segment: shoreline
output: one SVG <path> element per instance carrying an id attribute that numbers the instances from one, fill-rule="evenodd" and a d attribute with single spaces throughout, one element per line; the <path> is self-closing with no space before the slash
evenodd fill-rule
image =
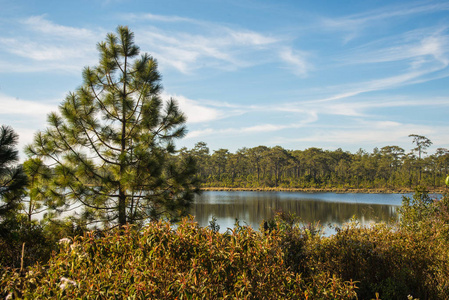
<path id="1" fill-rule="evenodd" d="M 200 190 L 203 191 L 247 191 L 270 192 L 293 192 L 316 193 L 355 193 L 378 194 L 403 194 L 414 193 L 414 189 L 406 188 L 393 189 L 381 188 L 371 188 L 373 189 L 365 188 L 302 188 L 285 188 L 277 187 L 279 188 L 261 187 L 248 188 L 246 187 L 201 187 Z M 429 189 L 429 193 L 443 194 L 448 191 L 444 188 Z"/>

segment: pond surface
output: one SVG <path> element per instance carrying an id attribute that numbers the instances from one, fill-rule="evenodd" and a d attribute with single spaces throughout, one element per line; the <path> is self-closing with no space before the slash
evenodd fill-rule
<path id="1" fill-rule="evenodd" d="M 229 191 L 206 191 L 196 197 L 191 212 L 201 227 L 208 226 L 211 219 L 215 217 L 220 228 L 220 232 L 224 232 L 229 228 L 233 228 L 237 218 L 241 225 L 248 225 L 257 230 L 262 222 L 272 218 L 276 211 L 290 212 L 298 215 L 304 224 L 318 222 L 323 225 L 331 224 L 339 226 L 349 221 L 355 214 L 361 224 L 365 225 L 375 222 L 390 222 L 398 218 L 398 209 L 402 201 L 402 194 L 364 194 L 358 193 L 354 194 L 324 193 L 276 192 Z M 332 230 L 328 229 L 325 233 L 332 234 Z"/>

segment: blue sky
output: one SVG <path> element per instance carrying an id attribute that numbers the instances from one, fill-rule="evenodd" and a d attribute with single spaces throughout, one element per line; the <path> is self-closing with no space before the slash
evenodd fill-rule
<path id="1" fill-rule="evenodd" d="M 371 152 L 374 147 L 397 145 L 408 151 L 413 147 L 408 134 L 425 135 L 434 142 L 430 154 L 437 148 L 449 148 L 449 1 L 301 1 L 198 0 L 136 1 L 127 0 L 53 1 L 0 1 L 0 123 L 12 126 L 20 134 L 20 148 L 31 142 L 35 131 L 46 128 L 46 114 L 55 110 L 67 94 L 82 85 L 81 72 L 84 66 L 96 66 L 98 59 L 96 44 L 119 25 L 128 25 L 135 34 L 135 43 L 157 59 L 163 77 L 164 97 L 175 97 L 188 117 L 188 135 L 177 143 L 178 147 L 192 147 L 199 141 L 205 141 L 212 150 L 226 148 L 233 152 L 240 148 L 262 145 L 271 146 L 279 145 L 287 149 L 303 149 L 314 147 L 332 150 L 338 148 L 353 152 L 361 148 Z"/>

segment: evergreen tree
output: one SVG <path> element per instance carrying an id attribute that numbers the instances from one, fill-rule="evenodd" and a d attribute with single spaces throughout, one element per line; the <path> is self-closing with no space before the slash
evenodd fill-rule
<path id="1" fill-rule="evenodd" d="M 428 152 L 424 151 L 433 144 L 430 139 L 427 138 L 427 137 L 415 134 L 411 134 L 408 136 L 413 138 L 413 143 L 416 144 L 416 147 L 412 149 L 414 151 L 418 153 L 419 173 L 419 177 L 418 182 L 421 182 L 422 170 L 422 162 L 423 164 L 422 158 L 422 154 L 426 154 Z"/>
<path id="2" fill-rule="evenodd" d="M 269 163 L 274 176 L 275 186 L 276 187 L 278 187 L 278 185 L 281 179 L 281 174 L 283 170 L 287 164 L 290 157 L 287 151 L 280 146 L 276 146 L 269 149 L 268 155 Z"/>
<path id="3" fill-rule="evenodd" d="M 31 158 L 39 158 L 53 168 L 51 181 L 46 185 L 53 190 L 45 201 L 47 206 L 57 212 L 65 208 L 73 208 L 79 204 L 83 207 L 82 218 L 94 222 L 123 225 L 163 217 L 171 219 L 186 214 L 198 185 L 194 176 L 196 169 L 193 158 L 174 159 L 176 152 L 173 140 L 183 137 L 186 132 L 184 114 L 179 111 L 176 101 L 172 99 L 165 102 L 161 99 L 161 77 L 157 69 L 157 61 L 147 54 L 139 55 L 139 47 L 134 44 L 134 35 L 127 27 L 119 26 L 116 34 L 108 34 L 105 41 L 97 45 L 100 55 L 99 66 L 85 68 L 83 72 L 83 85 L 73 93 L 69 93 L 59 108 L 59 113 L 51 113 L 48 117 L 49 128 L 35 135 L 34 143 L 27 147 L 27 152 Z"/>
<path id="4" fill-rule="evenodd" d="M 18 208 L 25 193 L 25 187 L 27 183 L 27 179 L 26 175 L 23 171 L 21 166 L 16 166 L 18 159 L 18 152 L 16 148 L 18 141 L 18 136 L 11 127 L 3 125 L 0 128 L 0 220 L 6 217 Z"/>

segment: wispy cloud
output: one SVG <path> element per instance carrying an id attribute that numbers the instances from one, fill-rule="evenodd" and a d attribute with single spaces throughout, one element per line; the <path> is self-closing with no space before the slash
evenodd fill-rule
<path id="1" fill-rule="evenodd" d="M 351 101 L 347 101 L 340 103 L 332 103 L 327 105 L 326 109 L 316 110 L 323 114 L 327 114 L 358 117 L 368 117 L 373 109 L 384 109 L 406 107 L 442 107 L 440 108 L 449 107 L 449 97 L 434 97 L 419 98 L 399 96 L 386 96 L 384 95 L 375 97 L 374 96 L 355 99 Z"/>
<path id="2" fill-rule="evenodd" d="M 336 91 L 320 99 L 316 102 L 334 102 L 371 92 L 386 90 L 429 81 L 449 76 L 449 41 L 448 26 L 436 26 L 416 29 L 393 35 L 388 35 L 370 42 L 354 47 L 345 50 L 345 54 L 335 59 L 338 63 L 333 67 L 340 68 L 350 67 L 357 68 L 357 72 L 365 69 L 367 64 L 375 64 L 376 70 L 385 70 L 381 72 L 373 72 L 372 77 L 379 76 L 372 79 L 326 87 L 322 90 Z M 394 62 L 395 68 L 390 68 Z"/>
<path id="3" fill-rule="evenodd" d="M 240 45 L 265 45 L 274 43 L 280 40 L 271 36 L 267 36 L 253 31 L 242 29 L 238 30 L 227 27 L 217 23 L 195 19 L 177 16 L 158 15 L 147 13 L 143 14 L 125 14 L 122 16 L 126 19 L 134 21 L 150 21 L 170 23 L 185 23 L 197 25 L 196 31 L 202 32 L 204 37 L 210 38 L 214 36 L 213 40 L 223 40 Z M 217 39 L 216 36 L 222 36 L 222 39 Z"/>
<path id="4" fill-rule="evenodd" d="M 143 44 L 143 49 L 149 49 L 158 59 L 162 64 L 170 66 L 183 73 L 190 73 L 199 68 L 208 67 L 227 69 L 241 68 L 265 62 L 251 59 L 251 54 L 266 51 L 270 46 L 279 42 L 275 38 L 258 33 L 245 30 L 239 31 L 219 26 L 214 28 L 209 27 L 203 32 L 194 34 L 180 31 L 173 32 L 169 31 L 165 31 L 155 27 L 146 30 L 142 29 L 137 29 L 135 34 L 140 37 Z"/>
<path id="5" fill-rule="evenodd" d="M 203 22 L 190 18 L 183 17 L 171 15 L 159 15 L 148 13 L 137 14 L 135 13 L 126 13 L 128 14 L 123 14 L 123 18 L 133 21 L 144 21 L 146 20 L 151 21 L 162 22 L 175 23 L 184 22 L 194 24 L 204 24 L 207 22 Z"/>
<path id="6" fill-rule="evenodd" d="M 27 41 L 11 38 L 6 39 L 1 37 L 0 44 L 4 46 L 8 45 L 9 49 L 9 52 L 22 57 L 37 61 L 61 61 L 69 59 L 78 58 L 83 57 L 83 53 L 79 51 L 79 49 L 70 48 L 65 45 L 51 45 L 43 43 L 32 41 Z"/>
<path id="7" fill-rule="evenodd" d="M 220 128 L 222 129 L 209 128 L 197 130 L 192 131 L 187 134 L 186 138 L 193 138 L 204 137 L 214 135 L 221 135 L 244 136 L 249 136 L 253 134 L 262 133 L 275 132 L 283 130 L 294 129 L 302 128 L 308 124 L 315 122 L 318 120 L 317 114 L 311 111 L 302 111 L 303 115 L 299 118 L 299 121 L 292 123 L 282 124 L 278 124 L 266 123 L 248 126 L 235 127 L 229 128 Z M 263 110 L 269 110 L 270 108 L 273 113 L 273 108 L 267 107 Z M 282 108 L 277 111 L 284 111 Z"/>
<path id="8" fill-rule="evenodd" d="M 449 3 L 446 2 L 434 3 L 427 1 L 425 2 L 405 2 L 395 5 L 391 5 L 365 12 L 337 18 L 322 18 L 321 25 L 325 28 L 335 30 L 339 30 L 348 32 L 344 39 L 347 42 L 357 36 L 359 31 L 371 26 L 378 26 L 379 22 L 381 21 L 403 17 L 408 17 L 420 14 L 427 14 L 442 11 L 449 11 Z"/>
<path id="9" fill-rule="evenodd" d="M 55 71 L 53 70 L 68 71 L 79 70 L 84 66 L 92 63 L 97 59 L 95 47 L 99 37 L 102 33 L 87 29 L 59 25 L 48 20 L 43 16 L 33 16 L 25 19 L 12 20 L 11 28 L 15 28 L 8 34 L 4 34 L 0 35 L 0 52 L 7 53 L 10 57 L 6 60 L 0 58 L 0 65 L 9 66 L 12 62 L 17 68 L 5 69 L 1 71 L 15 72 Z"/>
<path id="10" fill-rule="evenodd" d="M 422 28 L 382 38 L 351 49 L 340 59 L 343 63 L 348 64 L 381 63 L 388 62 L 409 60 L 411 65 L 415 68 L 419 67 L 424 64 L 428 64 L 434 62 L 438 62 L 445 66 L 448 64 L 449 41 L 448 26 L 437 26 L 439 27 Z"/>
<path id="11" fill-rule="evenodd" d="M 268 33 L 257 32 L 245 29 L 228 27 L 221 24 L 177 16 L 169 16 L 150 14 L 125 14 L 122 18 L 136 22 L 149 21 L 153 23 L 184 23 L 195 27 L 184 30 L 179 28 L 175 30 L 164 30 L 154 25 L 145 24 L 138 32 L 139 36 L 144 36 L 144 45 L 154 53 L 162 64 L 170 66 L 183 73 L 190 73 L 201 67 L 211 67 L 232 70 L 254 66 L 270 62 L 287 63 L 293 74 L 303 77 L 310 71 L 311 65 L 305 52 L 298 49 L 293 49 L 289 44 L 291 39 Z"/>
<path id="12" fill-rule="evenodd" d="M 425 82 L 435 79 L 435 77 L 430 75 L 446 69 L 447 65 L 440 65 L 436 66 L 436 65 L 423 67 L 418 70 L 413 69 L 402 74 L 376 79 L 360 82 L 347 84 L 343 84 L 339 86 L 331 87 L 332 89 L 340 91 L 338 93 L 317 100 L 313 100 L 309 102 L 319 103 L 339 101 L 344 99 L 348 99 L 352 97 L 370 92 L 387 90 L 407 85 Z M 449 76 L 448 72 L 435 75 L 439 78 Z"/>
<path id="13" fill-rule="evenodd" d="M 279 54 L 281 59 L 286 62 L 289 66 L 288 68 L 292 70 L 293 73 L 301 77 L 306 77 L 311 67 L 310 66 L 307 59 L 306 60 L 306 55 L 305 53 L 300 51 L 296 51 L 290 48 L 284 48 Z"/>
<path id="14" fill-rule="evenodd" d="M 305 125 L 303 123 L 299 123 L 297 124 L 289 124 L 285 125 L 275 124 L 263 124 L 251 126 L 237 128 L 233 128 L 217 129 L 210 128 L 199 130 L 192 131 L 187 134 L 186 138 L 195 138 L 208 136 L 213 135 L 227 135 L 242 136 L 259 133 L 264 133 L 273 132 L 286 129 L 293 128 L 299 128 Z"/>
<path id="15" fill-rule="evenodd" d="M 27 26 L 31 30 L 38 33 L 42 33 L 54 37 L 58 37 L 64 40 L 76 38 L 77 39 L 94 39 L 98 36 L 91 30 L 83 28 L 79 28 L 67 26 L 60 25 L 55 23 L 48 20 L 43 16 L 31 16 L 31 17 L 18 21 Z"/>
<path id="16" fill-rule="evenodd" d="M 232 71 L 257 65 L 269 63 L 287 64 L 292 73 L 302 77 L 306 76 L 310 69 L 311 65 L 305 52 L 291 47 L 289 38 L 282 37 L 266 32 L 258 32 L 242 28 L 232 28 L 216 23 L 182 17 L 147 14 L 124 14 L 123 19 L 129 21 L 134 21 L 133 29 L 142 51 L 152 53 L 159 61 L 162 68 L 173 68 L 185 74 L 191 74 L 202 68 L 211 68 Z M 9 34 L 0 34 L 0 51 L 14 56 L 5 60 L 0 60 L 0 65 L 6 65 L 13 60 L 17 67 L 16 72 L 30 72 L 46 70 L 78 70 L 87 65 L 95 64 L 97 59 L 97 52 L 95 48 L 97 42 L 103 39 L 106 32 L 102 28 L 90 29 L 60 25 L 49 20 L 45 14 L 11 21 L 15 29 Z M 174 28 L 158 26 L 162 23 L 175 23 Z M 21 62 L 19 58 L 24 58 L 28 61 Z M 182 23 L 188 24 L 188 28 L 184 28 Z"/>

